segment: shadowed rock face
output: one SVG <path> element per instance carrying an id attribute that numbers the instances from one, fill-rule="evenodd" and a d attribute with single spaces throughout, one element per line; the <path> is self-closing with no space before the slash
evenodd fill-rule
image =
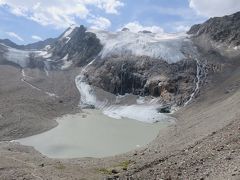
<path id="1" fill-rule="evenodd" d="M 91 84 L 101 88 L 111 93 L 123 95 L 127 93 L 132 94 L 146 96 L 161 97 L 163 102 L 172 104 L 176 103 L 180 105 L 184 103 L 189 98 L 190 94 L 194 91 L 195 85 L 196 70 L 197 66 L 195 61 L 190 59 L 186 60 L 173 64 L 168 64 L 167 62 L 160 60 L 152 59 L 148 57 L 114 57 L 110 59 L 98 60 L 91 66 L 86 74 L 90 83 Z"/>
<path id="2" fill-rule="evenodd" d="M 240 26 L 240 12 L 238 12 L 232 15 L 221 17 L 217 17 L 209 19 L 209 20 L 202 24 L 198 24 L 193 26 L 188 32 L 188 34 L 192 34 L 198 36 L 204 35 L 208 35 L 211 39 L 217 42 L 224 43 L 235 46 L 239 46 L 240 44 L 240 30 L 239 32 Z"/>
<path id="3" fill-rule="evenodd" d="M 87 32 L 85 27 L 83 26 L 79 26 L 81 27 L 75 27 L 69 35 L 65 37 L 63 36 L 71 29 L 69 29 L 58 38 L 58 41 L 55 42 L 50 50 L 52 54 L 52 59 L 59 60 L 57 59 L 62 59 L 67 56 L 67 59 L 72 60 L 75 66 L 81 66 L 85 65 L 100 53 L 102 46 L 94 33 L 88 32 Z"/>

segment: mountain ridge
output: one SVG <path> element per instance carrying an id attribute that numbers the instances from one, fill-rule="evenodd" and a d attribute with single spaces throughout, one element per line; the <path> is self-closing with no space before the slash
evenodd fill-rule
<path id="1" fill-rule="evenodd" d="M 13 48 L 21 50 L 40 50 L 44 48 L 44 47 L 48 45 L 52 45 L 56 40 L 56 38 L 48 38 L 48 39 L 41 41 L 36 42 L 25 45 L 19 45 L 8 39 L 0 39 L 0 43 L 10 47 Z"/>

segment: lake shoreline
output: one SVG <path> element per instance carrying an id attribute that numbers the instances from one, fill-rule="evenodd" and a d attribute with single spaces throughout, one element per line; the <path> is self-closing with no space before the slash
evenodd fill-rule
<path id="1" fill-rule="evenodd" d="M 161 120 L 157 123 L 152 124 L 125 118 L 119 119 L 111 118 L 105 115 L 99 110 L 93 110 L 90 109 L 84 110 L 81 113 L 64 115 L 63 117 L 55 119 L 59 126 L 43 133 L 13 141 L 21 143 L 22 145 L 31 146 L 43 154 L 51 158 L 79 158 L 90 157 L 99 158 L 112 156 L 122 154 L 145 146 L 155 139 L 161 130 L 168 127 L 172 122 L 174 120 L 168 121 L 165 119 Z"/>

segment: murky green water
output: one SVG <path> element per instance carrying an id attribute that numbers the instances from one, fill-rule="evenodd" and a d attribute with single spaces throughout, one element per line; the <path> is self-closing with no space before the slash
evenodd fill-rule
<path id="1" fill-rule="evenodd" d="M 67 115 L 57 120 L 59 124 L 56 128 L 41 134 L 18 140 L 17 141 L 24 145 L 31 146 L 43 154 L 51 158 L 68 158 L 91 157 L 102 157 L 111 156 L 127 152 L 143 146 L 155 139 L 161 129 L 166 127 L 169 123 L 159 123 L 155 124 L 143 123 L 138 121 L 126 119 L 114 119 L 104 115 L 100 111 L 94 110 L 85 110 L 84 113 L 80 113 L 75 115 Z"/>

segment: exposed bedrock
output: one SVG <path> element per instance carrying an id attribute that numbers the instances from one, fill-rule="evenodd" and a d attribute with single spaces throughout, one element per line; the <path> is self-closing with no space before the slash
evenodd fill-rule
<path id="1" fill-rule="evenodd" d="M 197 65 L 197 61 L 190 59 L 183 60 L 176 63 L 170 64 L 164 61 L 150 58 L 148 57 L 140 57 L 132 56 L 130 57 L 114 57 L 106 59 L 100 59 L 94 62 L 91 66 L 86 73 L 89 83 L 93 85 L 101 88 L 111 93 L 123 95 L 127 93 L 136 95 L 147 96 L 160 97 L 162 102 L 167 103 L 181 105 L 189 99 L 189 97 L 196 87 Z"/>
<path id="2" fill-rule="evenodd" d="M 87 64 L 95 57 L 99 54 L 102 49 L 102 45 L 100 44 L 100 40 L 98 39 L 94 33 L 89 32 L 85 31 L 88 30 L 83 26 L 79 26 L 81 27 L 71 27 L 64 32 L 52 46 L 50 50 L 47 52 L 52 53 L 52 57 L 50 57 L 56 61 L 60 61 L 64 59 L 65 58 L 68 60 L 72 60 L 74 66 L 83 66 Z"/>

